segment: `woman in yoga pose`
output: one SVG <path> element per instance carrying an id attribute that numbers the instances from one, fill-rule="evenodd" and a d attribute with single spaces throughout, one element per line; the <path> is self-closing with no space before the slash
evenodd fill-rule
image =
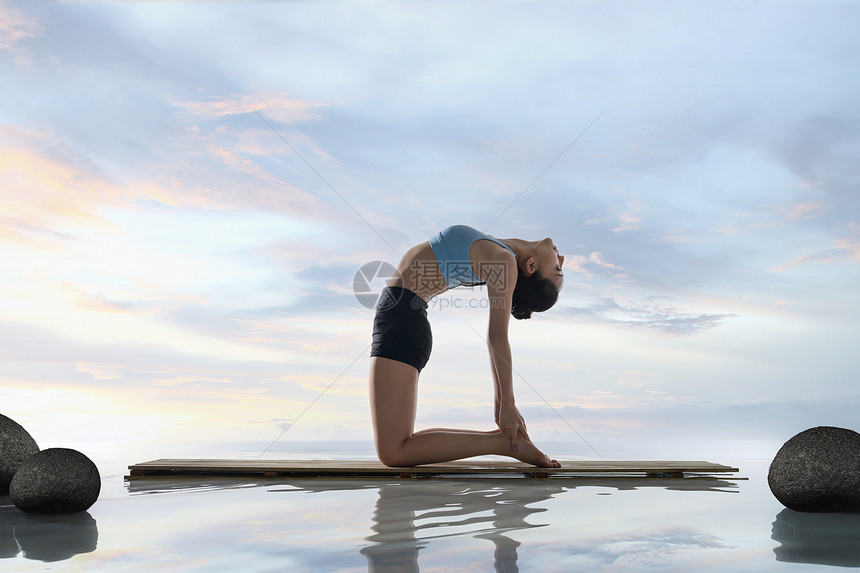
<path id="1" fill-rule="evenodd" d="M 532 242 L 519 239 L 498 240 L 468 226 L 456 225 L 445 229 L 431 239 L 408 250 L 399 263 L 397 273 L 383 290 L 376 307 L 370 368 L 370 397 L 376 447 L 380 461 L 389 466 L 410 466 L 442 462 L 488 454 L 504 455 L 542 467 L 560 467 L 559 463 L 546 455 L 531 442 L 523 418 L 515 404 L 508 327 L 510 315 L 522 320 L 549 308 L 555 303 L 563 282 L 562 265 L 564 260 L 550 238 Z M 490 311 L 487 341 L 495 393 L 495 430 L 485 432 L 459 429 L 436 428 L 414 432 L 419 374 L 429 358 L 433 340 L 427 315 L 428 301 L 449 289 L 460 286 L 486 285 Z"/>

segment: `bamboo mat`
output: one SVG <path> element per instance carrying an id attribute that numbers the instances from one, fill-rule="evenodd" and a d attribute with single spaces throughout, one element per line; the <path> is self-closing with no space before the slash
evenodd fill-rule
<path id="1" fill-rule="evenodd" d="M 252 460 L 208 459 L 159 459 L 129 466 L 129 478 L 143 477 L 204 476 L 240 477 L 244 476 L 275 477 L 281 476 L 302 477 L 341 477 L 368 478 L 393 476 L 404 478 L 458 476 L 487 477 L 491 476 L 536 478 L 590 476 L 600 475 L 626 477 L 636 475 L 683 478 L 688 474 L 718 474 L 739 472 L 737 468 L 704 461 L 561 461 L 561 468 L 541 468 L 517 462 L 469 460 L 411 467 L 388 467 L 377 461 L 351 460 Z"/>

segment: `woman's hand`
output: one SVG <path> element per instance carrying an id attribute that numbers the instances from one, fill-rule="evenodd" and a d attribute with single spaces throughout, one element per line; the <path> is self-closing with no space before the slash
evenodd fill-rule
<path id="1" fill-rule="evenodd" d="M 500 430 L 505 431 L 510 431 L 511 447 L 511 451 L 517 452 L 517 438 L 520 433 L 526 440 L 530 440 L 528 434 L 525 422 L 517 407 L 512 404 L 508 405 L 500 404 L 497 410 L 497 424 Z"/>

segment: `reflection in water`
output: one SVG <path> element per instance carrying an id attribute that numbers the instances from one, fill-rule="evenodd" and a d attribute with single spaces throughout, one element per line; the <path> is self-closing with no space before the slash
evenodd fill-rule
<path id="1" fill-rule="evenodd" d="M 22 513 L 13 506 L 0 500 L 0 558 L 13 558 L 21 555 L 26 558 L 46 562 L 53 562 L 65 560 L 82 553 L 89 553 L 96 549 L 98 538 L 98 531 L 96 522 L 88 512 L 56 515 L 36 515 Z"/>
<path id="2" fill-rule="evenodd" d="M 8 497 L 4 498 L 0 498 L 0 527 L 0 559 L 5 558 L 15 557 L 21 552 L 15 539 L 13 533 L 15 521 L 19 519 L 22 514 L 17 509 L 10 505 L 8 506 L 2 501 L 7 501 L 11 504 Z"/>
<path id="3" fill-rule="evenodd" d="M 806 513 L 785 509 L 777 515 L 772 527 L 772 539 L 782 544 L 774 550 L 777 561 L 850 567 L 860 567 L 860 514 L 834 513 Z"/>
<path id="4" fill-rule="evenodd" d="M 426 482 L 416 481 L 381 485 L 371 528 L 374 533 L 366 540 L 376 543 L 361 550 L 368 560 L 369 572 L 374 573 L 389 571 L 418 571 L 418 553 L 428 539 L 460 535 L 467 535 L 491 541 L 495 545 L 494 560 L 496 571 L 516 571 L 518 543 L 505 534 L 511 531 L 541 526 L 526 522 L 528 516 L 547 510 L 527 506 L 544 501 L 563 492 L 564 488 L 551 482 L 536 482 L 524 480 L 506 481 L 502 486 L 494 482 L 434 481 L 431 488 Z"/>
<path id="5" fill-rule="evenodd" d="M 577 487 L 607 487 L 625 490 L 643 487 L 662 487 L 668 489 L 706 491 L 731 491 L 735 484 L 715 479 L 661 480 L 583 478 L 578 480 L 564 479 L 533 480 L 527 479 L 455 480 L 433 480 L 432 485 L 420 479 L 381 485 L 373 517 L 372 534 L 365 539 L 374 543 L 360 551 L 367 558 L 369 573 L 400 572 L 419 572 L 418 553 L 434 538 L 469 535 L 474 538 L 490 540 L 494 546 L 494 568 L 496 572 L 516 572 L 519 542 L 508 536 L 510 532 L 549 525 L 528 523 L 528 517 L 547 510 L 533 506 Z"/>
<path id="6" fill-rule="evenodd" d="M 267 484 L 263 482 L 250 480 L 243 478 L 197 478 L 196 477 L 154 477 L 129 479 L 124 483 L 130 494 L 159 494 L 191 490 L 196 492 L 215 491 L 253 487 L 259 487 Z M 283 483 L 281 480 L 270 483 Z"/>
<path id="7" fill-rule="evenodd" d="M 141 478 L 125 482 L 131 494 L 159 494 L 190 490 L 199 491 L 232 489 L 278 485 L 272 492 L 304 491 L 319 492 L 377 489 L 378 498 L 372 518 L 374 534 L 366 539 L 375 543 L 360 551 L 367 557 L 371 572 L 399 572 L 418 571 L 418 554 L 430 539 L 467 535 L 488 540 L 493 544 L 497 571 L 516 571 L 517 547 L 521 544 L 504 534 L 514 530 L 542 526 L 527 523 L 526 517 L 547 510 L 528 506 L 548 499 L 566 490 L 560 480 L 490 479 L 435 479 L 431 480 L 409 479 L 393 482 L 389 480 L 346 479 L 340 480 L 303 478 L 250 481 L 241 479 L 198 480 L 183 478 L 173 480 L 161 478 Z"/>
<path id="8" fill-rule="evenodd" d="M 365 490 L 375 497 L 375 506 L 356 509 L 368 517 L 370 531 L 361 552 L 371 573 L 419 571 L 419 554 L 423 555 L 428 569 L 438 558 L 456 566 L 459 558 L 473 560 L 475 554 L 486 553 L 482 560 L 492 557 L 496 572 L 514 572 L 526 562 L 520 542 L 529 539 L 540 545 L 541 534 L 525 536 L 523 532 L 554 525 L 551 514 L 542 514 L 550 508 L 563 506 L 549 501 L 577 488 L 596 488 L 595 495 L 607 495 L 611 492 L 648 489 L 738 494 L 737 483 L 709 477 L 677 479 L 608 477 L 531 479 L 517 478 L 451 478 L 434 479 L 342 479 L 288 478 L 256 479 L 136 478 L 127 482 L 129 492 L 136 495 L 183 493 L 262 488 L 272 493 L 326 493 Z M 649 561 L 682 549 L 707 549 L 726 546 L 715 536 L 694 528 L 644 528 L 622 533 L 593 532 L 584 526 L 581 538 L 567 537 L 563 546 L 541 546 L 541 550 L 555 549 L 557 558 L 581 557 L 576 561 L 607 565 L 635 554 Z M 276 513 L 272 521 L 260 521 L 269 536 L 281 526 L 282 514 Z M 350 514 L 350 527 L 358 528 L 357 539 L 367 535 L 367 529 Z M 440 542 L 454 542 L 454 547 L 442 548 Z M 426 556 L 425 547 L 434 554 Z"/>

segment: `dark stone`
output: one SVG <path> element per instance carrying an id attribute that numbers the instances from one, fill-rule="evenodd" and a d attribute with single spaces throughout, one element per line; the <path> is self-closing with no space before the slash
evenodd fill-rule
<path id="1" fill-rule="evenodd" d="M 860 434 L 851 430 L 841 428 L 821 426 L 803 431 L 786 442 L 775 456 L 768 474 L 768 484 L 775 497 L 787 508 L 805 512 L 860 512 Z"/>
<path id="2" fill-rule="evenodd" d="M 20 510 L 29 513 L 72 513 L 84 511 L 91 507 L 97 499 L 100 491 L 101 481 L 97 467 L 87 456 L 73 449 L 59 448 L 50 448 L 37 453 L 21 465 L 11 482 L 9 491 L 12 502 Z"/>
<path id="3" fill-rule="evenodd" d="M 13 477 L 22 463 L 40 450 L 35 441 L 26 430 L 12 419 L 0 414 L 0 493 L 7 493 Z"/>

